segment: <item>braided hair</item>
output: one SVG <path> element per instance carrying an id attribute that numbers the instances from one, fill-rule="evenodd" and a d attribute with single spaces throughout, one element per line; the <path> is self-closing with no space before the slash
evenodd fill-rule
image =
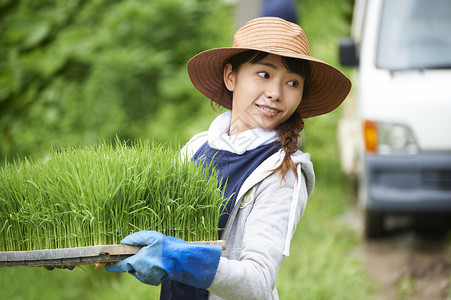
<path id="1" fill-rule="evenodd" d="M 296 177 L 298 176 L 296 166 L 291 158 L 291 154 L 295 153 L 297 151 L 299 142 L 299 133 L 303 130 L 304 126 L 304 121 L 302 120 L 298 111 L 295 111 L 290 118 L 276 128 L 276 131 L 282 144 L 281 148 L 285 153 L 284 158 L 280 166 L 273 171 L 281 170 L 281 178 L 283 179 L 290 169 L 292 170 Z"/>

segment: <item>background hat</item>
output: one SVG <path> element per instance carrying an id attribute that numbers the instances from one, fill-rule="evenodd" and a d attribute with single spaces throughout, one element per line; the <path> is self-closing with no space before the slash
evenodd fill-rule
<path id="1" fill-rule="evenodd" d="M 309 48 L 306 35 L 300 26 L 277 17 L 261 17 L 249 21 L 235 33 L 232 47 L 211 49 L 200 53 L 193 57 L 188 63 L 188 73 L 193 84 L 200 92 L 215 102 L 228 109 L 232 109 L 232 102 L 223 80 L 223 69 L 229 58 L 236 54 L 250 50 L 256 50 L 286 57 L 302 59 L 309 61 L 311 68 L 310 94 L 307 99 L 303 99 L 300 104 L 299 109 L 302 118 L 312 117 L 330 112 L 339 106 L 349 93 L 351 86 L 351 81 L 337 69 L 326 63 L 309 55 Z"/>

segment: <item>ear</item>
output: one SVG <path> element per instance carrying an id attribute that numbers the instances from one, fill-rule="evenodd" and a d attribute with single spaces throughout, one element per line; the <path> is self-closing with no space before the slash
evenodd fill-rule
<path id="1" fill-rule="evenodd" d="M 234 71 L 233 73 L 232 66 L 230 63 L 227 63 L 224 67 L 223 73 L 224 83 L 227 89 L 231 92 L 233 92 L 235 88 L 236 79 L 236 75 Z"/>

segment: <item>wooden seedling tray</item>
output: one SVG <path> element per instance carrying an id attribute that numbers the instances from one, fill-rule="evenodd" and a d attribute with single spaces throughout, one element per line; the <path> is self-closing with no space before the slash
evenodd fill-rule
<path id="1" fill-rule="evenodd" d="M 0 252 L 0 267 L 28 266 L 49 267 L 55 267 L 74 266 L 92 264 L 100 265 L 108 263 L 113 263 L 122 260 L 135 254 L 143 247 L 139 246 L 118 245 L 100 245 L 93 246 L 69 248 L 21 251 L 10 251 Z M 211 241 L 193 242 L 198 244 L 221 245 L 225 250 L 225 241 Z"/>

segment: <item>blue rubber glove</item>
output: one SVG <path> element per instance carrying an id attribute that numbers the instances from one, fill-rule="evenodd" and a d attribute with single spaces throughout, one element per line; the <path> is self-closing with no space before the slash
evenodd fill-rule
<path id="1" fill-rule="evenodd" d="M 158 286 L 167 275 L 173 280 L 192 286 L 205 289 L 211 285 L 217 270 L 222 249 L 222 246 L 205 245 L 201 245 L 190 243 L 174 237 L 167 236 L 155 231 L 139 231 L 124 238 L 121 242 L 123 244 L 145 246 L 134 255 L 114 264 L 105 266 L 106 270 L 112 272 L 128 272 L 144 283 Z"/>

